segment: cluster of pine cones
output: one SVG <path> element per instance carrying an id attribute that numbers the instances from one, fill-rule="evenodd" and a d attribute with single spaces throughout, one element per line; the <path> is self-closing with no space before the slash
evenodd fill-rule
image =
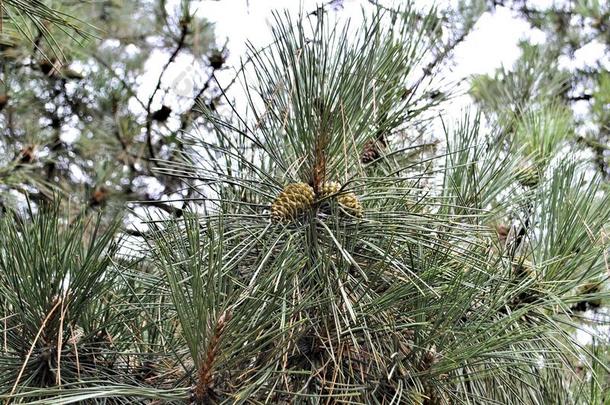
<path id="1" fill-rule="evenodd" d="M 363 216 L 363 208 L 357 196 L 352 192 L 340 193 L 341 185 L 336 182 L 328 182 L 321 185 L 317 197 L 312 186 L 305 183 L 300 182 L 288 184 L 280 193 L 271 206 L 271 218 L 273 222 L 281 222 L 288 221 L 307 211 L 318 199 L 331 198 L 336 198 L 337 203 L 349 214 L 359 218 Z"/>
<path id="2" fill-rule="evenodd" d="M 271 205 L 271 220 L 274 222 L 282 222 L 291 220 L 310 209 L 315 202 L 325 199 L 332 199 L 336 201 L 343 210 L 343 211 L 352 216 L 359 218 L 363 217 L 363 208 L 357 196 L 352 192 L 341 192 L 342 185 L 337 182 L 329 181 L 320 185 L 317 195 L 309 184 L 301 182 L 288 184 L 280 193 Z M 376 139 L 372 139 L 364 144 L 360 158 L 362 163 L 367 164 L 379 159 L 386 144 L 385 138 L 379 135 Z"/>

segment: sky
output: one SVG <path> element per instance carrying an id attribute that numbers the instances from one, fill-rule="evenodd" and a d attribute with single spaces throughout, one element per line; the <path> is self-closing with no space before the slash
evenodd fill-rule
<path id="1" fill-rule="evenodd" d="M 545 33 L 534 28 L 506 7 L 497 7 L 494 13 L 484 13 L 466 39 L 453 51 L 453 62 L 442 71 L 443 83 L 462 83 L 454 90 L 463 95 L 452 100 L 449 115 L 457 118 L 472 102 L 465 94 L 469 76 L 477 74 L 492 73 L 501 66 L 510 67 L 520 55 L 519 40 L 526 39 L 536 44 L 545 41 Z M 299 11 L 312 12 L 322 3 L 327 4 L 330 0 L 233 0 L 194 0 L 189 3 L 198 16 L 204 18 L 213 24 L 216 41 L 219 46 L 227 42 L 228 55 L 227 66 L 239 66 L 241 59 L 245 57 L 248 42 L 257 48 L 267 45 L 272 40 L 269 27 L 274 11 L 288 10 L 295 16 Z M 185 55 L 180 55 L 166 76 L 164 86 L 170 87 L 169 100 L 191 99 L 191 90 L 206 79 L 205 65 Z M 331 16 L 341 20 L 348 18 L 356 22 L 361 20 L 363 11 L 375 11 L 375 6 L 368 0 L 335 0 L 331 2 L 340 5 L 327 7 Z M 598 60 L 604 59 L 610 69 L 610 56 L 604 54 L 604 44 L 593 41 L 577 51 L 574 59 L 566 57 L 559 64 L 569 68 L 579 68 Z M 161 50 L 149 57 L 146 76 L 142 78 L 140 93 L 141 99 L 147 99 L 151 88 L 145 84 L 156 80 L 167 57 Z M 414 0 L 416 6 L 426 10 L 434 4 L 441 8 L 456 4 L 460 0 Z M 539 8 L 565 3 L 565 0 L 528 0 L 528 6 Z M 229 68 L 219 73 L 221 83 L 232 80 L 236 71 Z M 389 7 L 404 4 L 406 0 L 376 0 Z M 181 0 L 167 0 L 168 9 L 179 7 Z M 160 108 L 161 99 L 155 101 L 153 108 Z M 140 108 L 134 100 L 132 107 L 135 112 Z M 238 91 L 237 86 L 233 86 L 233 93 Z"/>
<path id="2" fill-rule="evenodd" d="M 525 21 L 514 16 L 510 10 L 499 6 L 494 14 L 485 12 L 465 41 L 454 50 L 454 62 L 442 72 L 443 83 L 462 83 L 460 88 L 454 87 L 460 95 L 453 100 L 448 115 L 457 119 L 461 116 L 463 109 L 471 105 L 471 100 L 465 95 L 468 81 L 462 80 L 474 74 L 491 73 L 500 66 L 511 66 L 520 54 L 518 43 L 519 39 L 528 38 L 536 42 L 544 41 L 544 34 L 540 31 L 531 29 Z M 213 23 L 217 44 L 222 45 L 227 41 L 228 57 L 227 66 L 239 66 L 240 62 L 246 55 L 248 42 L 257 48 L 267 45 L 271 40 L 269 27 L 274 11 L 288 10 L 293 16 L 301 11 L 310 12 L 322 3 L 318 0 L 201 0 L 191 2 L 191 6 L 198 16 L 204 18 Z M 185 59 L 177 61 L 168 78 L 173 90 L 172 98 L 188 95 L 191 87 L 201 80 L 194 71 L 198 61 Z M 363 12 L 374 11 L 375 7 L 367 0 L 335 0 L 336 6 L 328 6 L 331 16 L 341 20 L 350 19 L 355 22 L 361 21 Z M 433 3 L 440 7 L 455 3 L 457 0 L 441 0 L 434 2 L 427 0 L 415 0 L 416 6 L 425 9 L 431 7 Z M 157 77 L 162 65 L 153 54 L 150 60 L 150 68 L 148 72 L 151 78 Z M 236 71 L 229 68 L 218 75 L 221 82 L 230 82 Z M 553 2 L 549 0 L 534 0 L 531 4 L 543 6 Z M 406 2 L 379 0 L 384 5 L 398 5 Z M 168 7 L 179 4 L 181 0 L 169 0 Z M 240 98 L 234 94 L 239 91 L 234 85 L 232 97 Z M 145 94 L 147 90 L 145 85 L 142 90 Z M 159 60 L 166 57 L 159 54 Z M 146 100 L 146 94 L 141 95 Z"/>
<path id="3" fill-rule="evenodd" d="M 545 33 L 534 28 L 506 7 L 497 7 L 494 13 L 484 13 L 466 39 L 454 49 L 452 63 L 441 72 L 444 84 L 461 84 L 453 87 L 458 96 L 453 99 L 447 115 L 457 119 L 472 102 L 466 94 L 468 83 L 467 79 L 472 75 L 490 73 L 502 66 L 510 67 L 520 55 L 519 40 L 526 39 L 536 44 L 545 41 Z M 217 45 L 221 46 L 227 41 L 228 57 L 226 66 L 239 66 L 247 51 L 247 43 L 261 48 L 272 41 L 269 27 L 274 11 L 287 10 L 295 15 L 302 11 L 306 13 L 316 9 L 321 3 L 328 4 L 330 0 L 235 0 L 193 0 L 190 4 L 195 13 L 213 24 Z M 178 59 L 168 72 L 164 85 L 170 88 L 168 99 L 173 101 L 183 99 L 190 103 L 193 89 L 206 79 L 205 66 L 199 61 L 185 55 L 179 55 Z M 340 20 L 349 19 L 356 22 L 361 21 L 363 11 L 375 11 L 375 6 L 368 0 L 333 0 L 334 6 L 326 6 L 331 16 Z M 559 63 L 571 68 L 581 67 L 604 56 L 604 44 L 592 42 L 578 51 L 575 59 L 566 58 Z M 140 93 L 141 99 L 147 99 L 151 88 L 145 84 L 157 78 L 167 57 L 161 50 L 149 58 L 146 75 L 142 79 Z M 414 0 L 416 7 L 426 9 L 435 4 L 440 8 L 456 4 L 460 0 Z M 528 6 L 542 8 L 565 2 L 562 0 L 528 0 Z M 221 83 L 229 83 L 235 75 L 235 69 L 228 68 L 218 74 Z M 389 7 L 404 4 L 405 0 L 376 0 Z M 181 0 L 168 0 L 167 8 L 178 8 Z M 233 86 L 230 96 L 240 99 L 238 86 Z M 153 108 L 159 108 L 163 100 L 159 99 L 153 104 Z M 132 107 L 135 112 L 140 108 L 134 100 Z M 609 63 L 610 57 L 605 56 Z"/>
<path id="4" fill-rule="evenodd" d="M 199 14 L 215 23 L 215 32 L 218 38 L 229 38 L 229 48 L 234 59 L 246 51 L 245 43 L 249 41 L 256 45 L 263 45 L 270 41 L 268 23 L 273 11 L 286 9 L 296 14 L 300 9 L 312 11 L 320 1 L 308 0 L 224 0 L 220 1 L 204 0 L 193 3 Z M 500 7 L 493 15 L 486 13 L 466 42 L 456 49 L 455 55 L 457 63 L 455 73 L 457 77 L 477 73 L 490 73 L 502 64 L 510 65 L 519 55 L 517 44 L 519 39 L 532 34 L 527 23 L 512 16 L 510 11 Z M 359 21 L 363 9 L 372 11 L 376 9 L 366 0 L 343 0 L 343 6 L 336 11 L 343 18 Z M 422 7 L 433 2 L 419 1 Z M 435 3 L 441 5 L 447 1 L 439 1 Z M 382 4 L 392 4 L 392 2 L 386 2 Z"/>

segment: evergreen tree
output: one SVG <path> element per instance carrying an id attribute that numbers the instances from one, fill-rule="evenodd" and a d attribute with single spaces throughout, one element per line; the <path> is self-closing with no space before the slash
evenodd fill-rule
<path id="1" fill-rule="evenodd" d="M 21 222 L 7 215 L 0 222 L 0 279 L 3 347 L 0 359 L 0 398 L 11 403 L 300 403 L 510 404 L 591 403 L 601 398 L 572 369 L 577 360 L 587 369 L 606 367 L 577 342 L 573 330 L 581 326 L 575 305 L 606 299 L 607 293 L 590 287 L 606 280 L 608 196 L 599 192 L 600 176 L 590 177 L 581 163 L 561 153 L 561 145 L 572 127 L 556 104 L 543 102 L 506 124 L 518 128 L 529 125 L 535 136 L 514 141 L 501 126 L 483 126 L 480 114 L 467 112 L 459 122 L 444 122 L 444 142 L 434 142 L 432 121 L 444 106 L 423 76 L 439 39 L 429 35 L 439 25 L 435 11 L 423 15 L 409 8 L 367 15 L 360 27 L 331 21 L 322 10 L 307 16 L 276 15 L 271 46 L 253 50 L 241 76 L 246 98 L 229 104 L 234 114 L 224 116 L 210 108 L 201 108 L 202 124 L 179 144 L 182 158 L 159 160 L 155 174 L 185 180 L 192 186 L 182 217 L 160 221 L 152 215 L 142 244 L 115 239 L 115 229 L 82 216 L 66 222 L 66 203 L 47 207 Z"/>

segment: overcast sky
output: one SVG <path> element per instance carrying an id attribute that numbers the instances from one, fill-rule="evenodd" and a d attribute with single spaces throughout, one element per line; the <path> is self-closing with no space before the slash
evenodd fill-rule
<path id="1" fill-rule="evenodd" d="M 306 13 L 314 10 L 322 2 L 315 0 L 203 0 L 190 2 L 197 15 L 213 23 L 217 43 L 223 45 L 226 39 L 229 52 L 228 66 L 239 66 L 240 59 L 244 57 L 249 43 L 257 47 L 267 45 L 271 39 L 269 25 L 273 11 L 289 10 L 294 16 L 303 9 Z M 477 24 L 474 30 L 463 43 L 458 46 L 454 53 L 454 62 L 443 75 L 443 83 L 456 83 L 472 74 L 490 73 L 503 64 L 510 67 L 520 54 L 517 44 L 520 39 L 527 37 L 535 41 L 544 41 L 544 33 L 531 29 L 526 22 L 514 16 L 512 12 L 504 8 L 498 8 L 494 14 L 486 13 Z M 185 57 L 176 61 L 167 78 L 170 89 L 169 98 L 173 100 L 182 95 L 188 100 L 189 96 L 189 86 L 205 79 L 205 75 L 199 76 L 199 62 Z M 341 6 L 328 7 L 332 18 L 361 20 L 363 10 L 374 11 L 375 7 L 367 0 L 345 0 L 336 2 Z M 160 52 L 158 58 L 152 54 L 148 64 L 146 77 L 156 78 L 163 64 L 159 62 L 167 57 Z M 471 103 L 467 97 L 461 97 L 452 102 L 451 115 L 458 115 L 462 108 Z M 151 90 L 144 84 L 149 81 L 144 76 L 141 96 L 146 100 L 146 93 Z M 228 70 L 220 74 L 221 79 L 231 80 L 234 71 Z M 429 7 L 434 3 L 426 0 L 416 0 L 419 7 Z M 450 0 L 436 1 L 439 7 L 449 4 Z M 167 6 L 179 5 L 180 0 L 170 0 Z M 532 4 L 544 5 L 551 2 L 539 0 Z M 382 4 L 391 5 L 393 1 L 381 1 Z M 402 3 L 397 0 L 394 4 Z M 233 88 L 234 93 L 239 89 Z M 467 82 L 464 82 L 463 91 Z"/>
<path id="2" fill-rule="evenodd" d="M 443 72 L 444 83 L 457 83 L 473 74 L 490 73 L 502 65 L 510 67 L 520 54 L 518 41 L 525 38 L 536 43 L 544 41 L 545 33 L 531 27 L 507 8 L 498 7 L 494 13 L 484 13 L 471 33 L 454 51 L 454 63 Z M 269 26 L 273 12 L 286 9 L 295 14 L 302 10 L 308 12 L 314 10 L 321 2 L 317 0 L 202 0 L 190 2 L 197 15 L 213 23 L 217 44 L 222 45 L 226 40 L 229 53 L 228 66 L 239 66 L 240 59 L 245 56 L 248 42 L 257 47 L 269 44 L 271 37 Z M 194 87 L 207 78 L 204 64 L 186 55 L 180 55 L 164 80 L 164 87 L 170 87 L 168 96 L 171 102 L 182 95 L 186 102 L 190 102 L 189 86 Z M 610 55 L 604 55 L 604 45 L 595 40 L 576 52 L 576 59 L 559 60 L 560 64 L 574 69 L 604 58 L 610 69 Z M 362 9 L 372 11 L 376 8 L 367 0 L 334 0 L 342 5 L 330 11 L 331 15 L 341 20 L 349 18 L 357 21 L 361 19 Z M 147 84 L 157 78 L 167 57 L 160 49 L 149 57 L 146 75 L 141 78 L 140 96 L 145 100 L 152 89 Z M 414 0 L 418 6 L 425 8 L 436 4 L 441 8 L 458 0 Z M 528 6 L 545 8 L 565 0 L 528 0 Z M 471 103 L 466 96 L 452 102 L 452 114 Z M 378 0 L 381 4 L 390 5 L 405 4 L 405 0 Z M 231 80 L 233 71 L 227 70 L 220 74 L 221 79 Z M 181 0 L 168 0 L 167 7 L 179 7 Z M 162 100 L 155 100 L 153 107 L 160 107 Z M 141 107 L 134 103 L 133 108 L 136 112 Z M 468 82 L 464 81 L 463 91 Z"/>
<path id="3" fill-rule="evenodd" d="M 199 15 L 203 16 L 216 24 L 215 32 L 219 40 L 228 37 L 232 58 L 237 58 L 244 53 L 246 40 L 256 45 L 263 45 L 269 42 L 268 22 L 273 11 L 287 9 L 296 14 L 300 9 L 312 11 L 321 2 L 313 0 L 223 0 L 219 1 L 203 0 L 194 3 Z M 502 63 L 510 65 L 520 55 L 517 46 L 518 39 L 531 34 L 527 22 L 513 17 L 508 9 L 500 8 L 494 15 L 486 14 L 481 20 L 467 41 L 456 50 L 456 60 L 458 64 L 455 69 L 456 77 L 474 73 L 490 73 Z M 373 11 L 375 8 L 366 0 L 344 0 L 334 13 L 338 13 L 343 18 L 360 19 L 363 8 Z M 433 5 L 432 1 L 419 1 L 416 3 Z M 447 1 L 437 1 L 436 4 L 443 5 Z M 539 32 L 538 39 L 544 39 L 543 34 Z M 537 1 L 534 3 L 550 3 L 550 1 Z M 392 4 L 392 2 L 381 2 L 385 4 Z"/>

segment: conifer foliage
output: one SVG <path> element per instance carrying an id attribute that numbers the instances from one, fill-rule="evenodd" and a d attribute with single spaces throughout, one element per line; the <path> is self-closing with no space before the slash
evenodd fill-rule
<path id="1" fill-rule="evenodd" d="M 476 113 L 444 126 L 446 145 L 432 154 L 428 143 L 413 143 L 405 133 L 434 114 L 435 104 L 419 77 L 432 44 L 427 34 L 436 24 L 433 12 L 425 16 L 410 9 L 368 16 L 359 27 L 330 22 L 323 12 L 301 17 L 275 15 L 272 44 L 263 50 L 251 50 L 252 66 L 243 76 L 247 107 L 237 106 L 228 118 L 208 109 L 204 113 L 213 138 L 191 133 L 183 147 L 187 163 L 168 161 L 158 167 L 159 174 L 189 179 L 202 203 L 176 220 L 152 221 L 141 248 L 115 242 L 113 229 L 89 231 L 85 224 L 62 224 L 60 212 L 39 213 L 29 225 L 7 221 L 0 223 L 0 280 L 4 343 L 0 365 L 0 398 L 13 403 L 210 403 L 509 404 L 590 403 L 589 391 L 571 368 L 584 354 L 573 333 L 579 324 L 571 307 L 582 299 L 605 299 L 603 291 L 584 288 L 607 277 L 605 226 L 610 218 L 610 201 L 579 165 L 558 155 L 561 141 L 548 126 L 540 126 L 535 158 L 536 182 L 524 182 L 520 175 L 531 158 L 520 144 L 506 143 L 502 132 L 485 128 Z M 363 164 L 362 153 L 384 133 L 384 151 L 374 160 Z M 501 238 L 494 229 L 517 213 L 523 214 Z"/>

